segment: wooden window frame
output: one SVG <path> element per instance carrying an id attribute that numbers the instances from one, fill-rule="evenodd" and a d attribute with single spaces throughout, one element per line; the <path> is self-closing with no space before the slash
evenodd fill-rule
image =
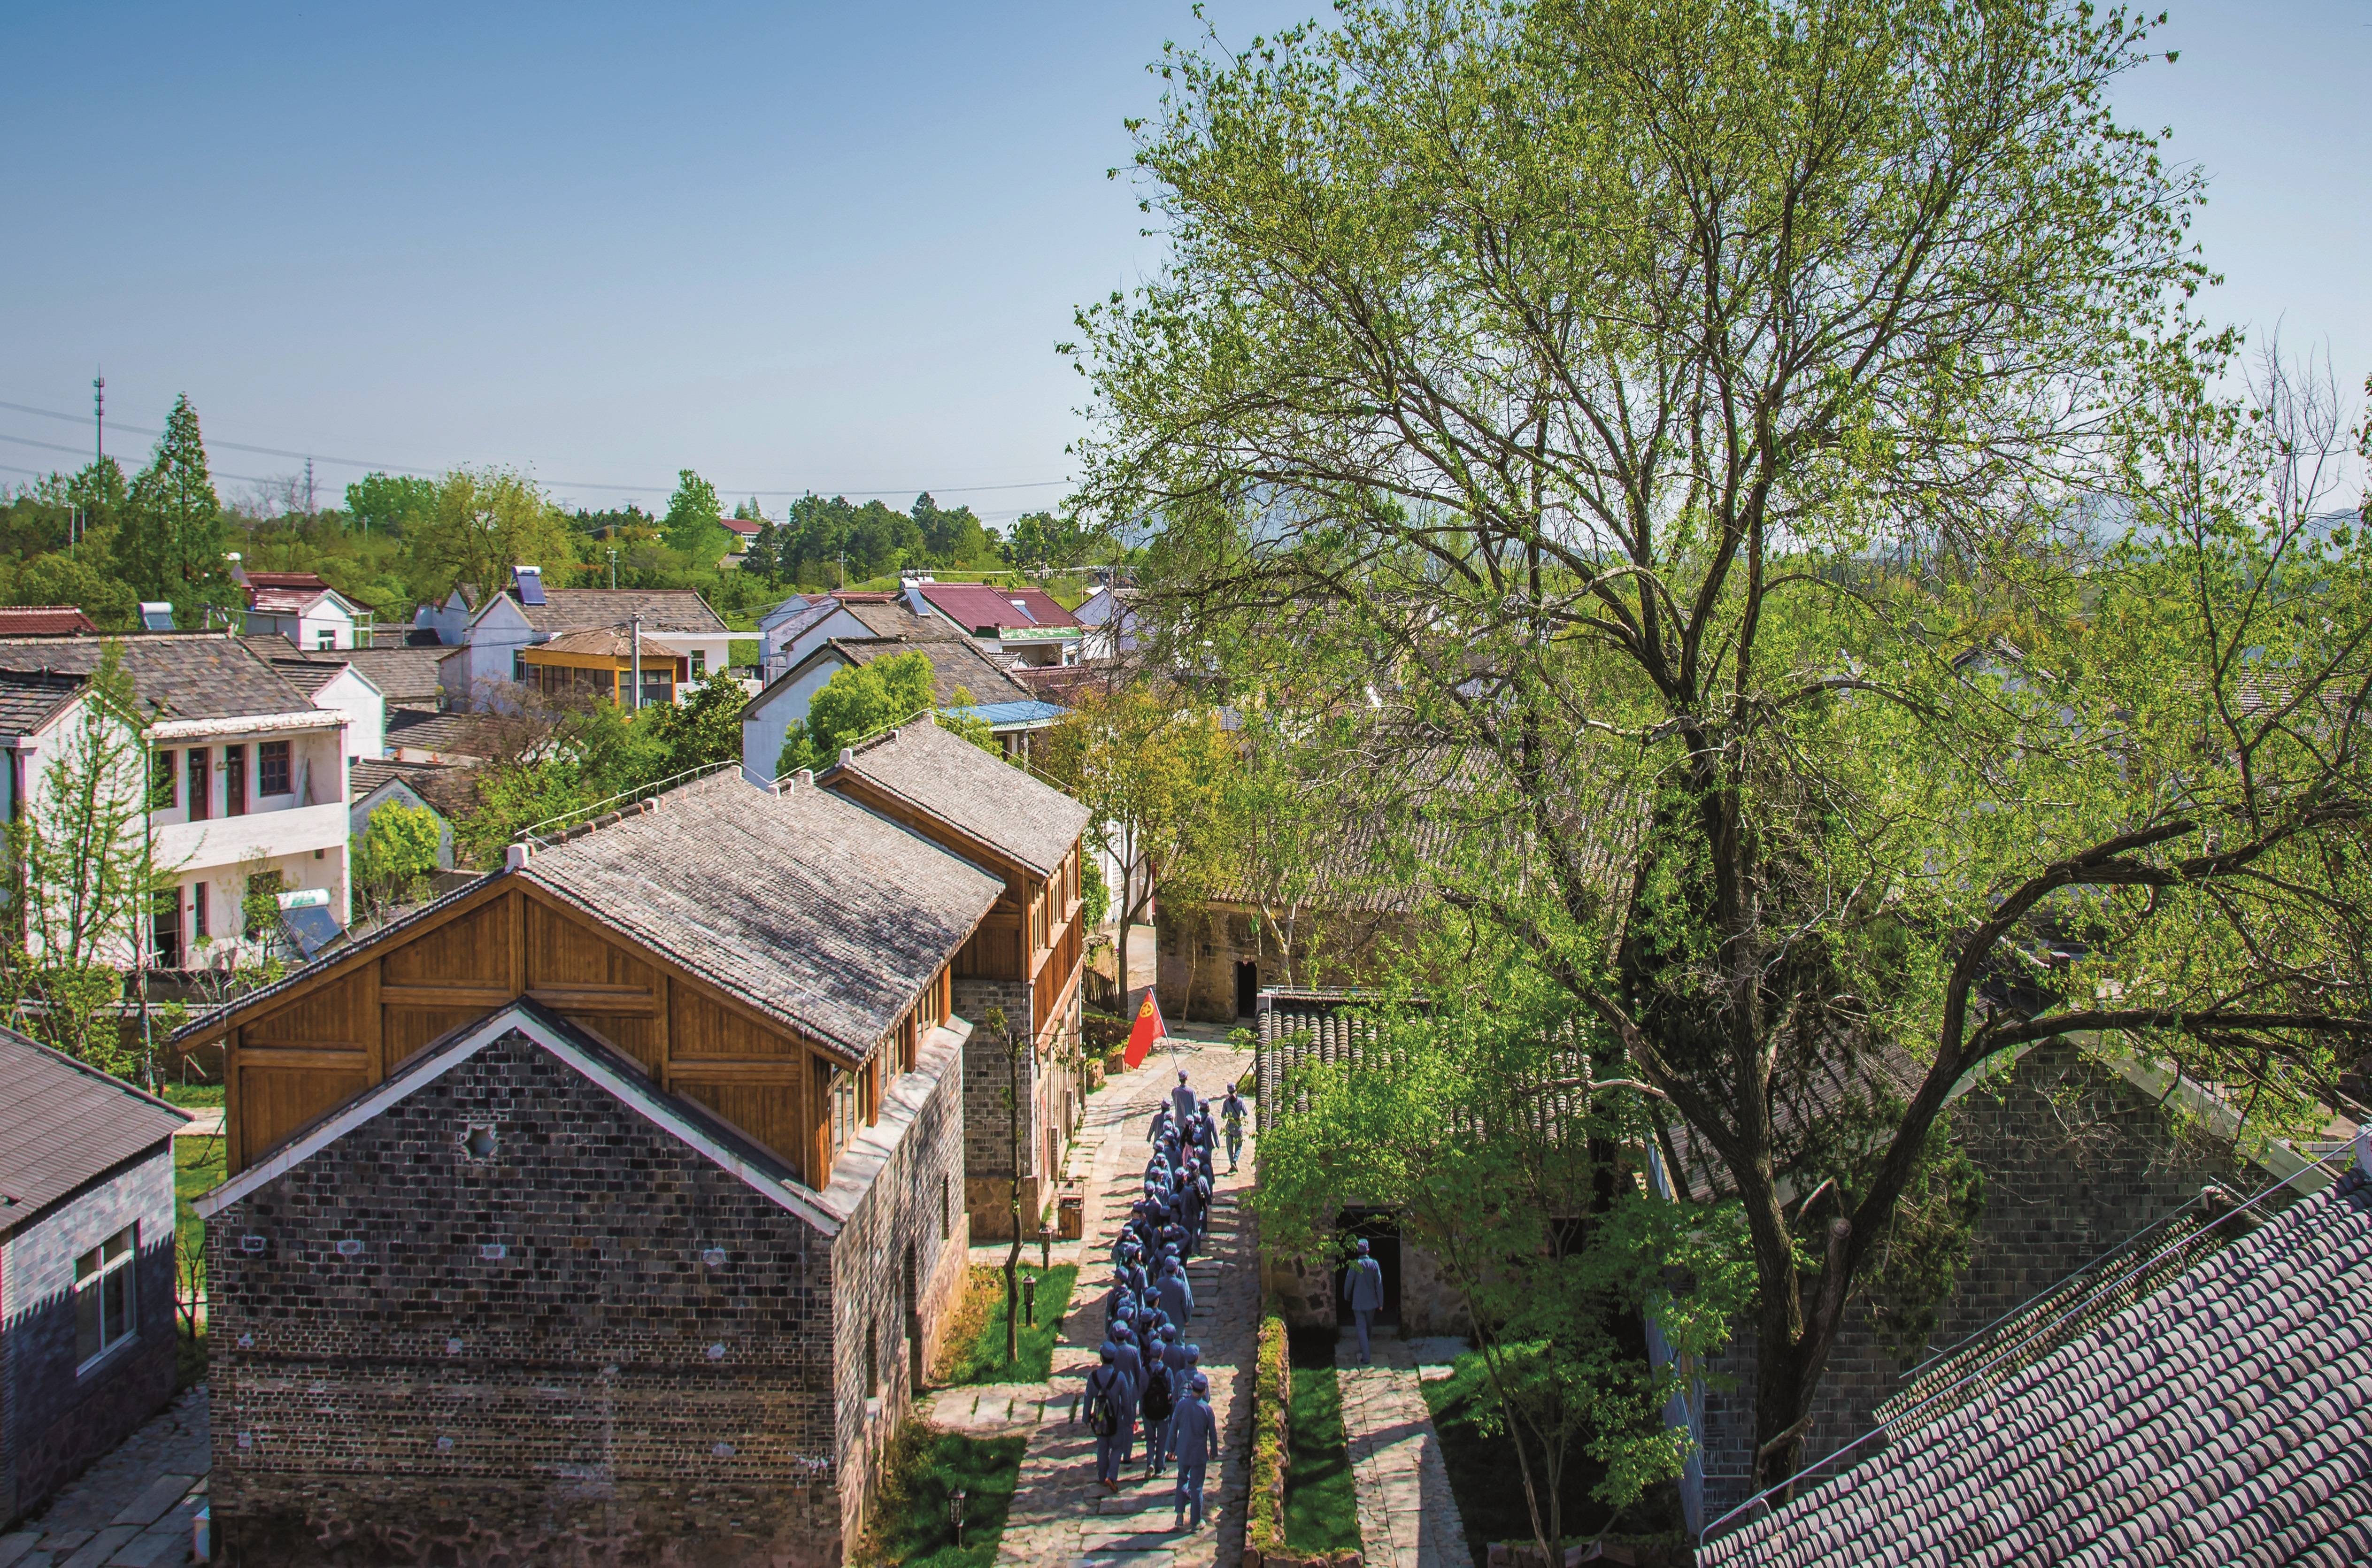
<path id="1" fill-rule="evenodd" d="M 257 747 L 256 772 L 256 794 L 258 797 L 295 794 L 295 769 L 292 743 L 285 739 L 260 742 Z"/>

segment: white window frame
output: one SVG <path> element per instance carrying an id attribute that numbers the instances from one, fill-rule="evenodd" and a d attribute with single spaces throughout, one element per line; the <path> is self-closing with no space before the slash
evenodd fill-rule
<path id="1" fill-rule="evenodd" d="M 119 1347 L 140 1338 L 137 1291 L 138 1223 L 134 1222 L 76 1257 L 74 1290 L 77 1348 L 82 1348 L 86 1302 L 96 1318 L 98 1348 L 78 1360 L 78 1374 L 108 1359 Z M 109 1306 L 110 1295 L 118 1305 L 119 1328 L 110 1335 Z"/>

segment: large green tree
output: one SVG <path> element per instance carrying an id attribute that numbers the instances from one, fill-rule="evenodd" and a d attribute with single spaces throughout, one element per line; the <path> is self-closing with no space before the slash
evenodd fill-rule
<path id="1" fill-rule="evenodd" d="M 568 587 L 576 561 L 576 541 L 564 517 L 530 479 L 512 470 L 456 468 L 438 481 L 433 508 L 408 523 L 404 540 L 414 587 L 424 598 L 440 599 L 458 584 L 471 584 L 488 595 L 508 587 L 515 565 L 538 565 L 551 586 Z"/>
<path id="2" fill-rule="evenodd" d="M 211 479 L 198 418 L 185 393 L 177 398 L 148 464 L 132 482 L 114 543 L 119 569 L 143 599 L 168 600 L 174 604 L 177 622 L 186 626 L 200 622 L 207 608 L 226 608 L 236 600 L 238 589 L 228 575 L 222 506 Z"/>
<path id="3" fill-rule="evenodd" d="M 666 542 L 698 568 L 714 567 L 728 548 L 728 536 L 720 520 L 724 515 L 721 501 L 714 485 L 689 469 L 681 470 L 661 526 Z"/>
<path id="4" fill-rule="evenodd" d="M 1142 132 L 1139 172 L 1172 249 L 1153 282 L 1080 315 L 1097 399 L 1085 496 L 1116 523 L 1154 519 L 1146 621 L 1192 640 L 1166 651 L 1244 700 L 1364 719 L 1332 760 L 1402 845 L 1427 841 L 1438 909 L 1523 950 L 1599 1027 L 1682 1146 L 1741 1202 L 1756 1287 L 1756 1470 L 1775 1484 L 1797 1469 L 1814 1399 L 1850 1303 L 1883 1305 L 1903 1220 L 1954 1202 L 1940 1112 L 1968 1074 L 2041 1040 L 2091 1035 L 2250 1089 L 2257 1134 L 2297 1123 L 2367 1020 L 2362 831 L 2366 545 L 2308 526 L 2282 446 L 2203 394 L 2224 349 L 2182 314 L 2203 273 L 2188 238 L 2196 185 L 2107 107 L 2111 85 L 2154 56 L 2137 19 L 2056 0 L 1345 0 L 1337 27 L 1164 58 L 1169 97 Z M 1820 1085 L 1843 1082 L 1849 1105 L 1823 1115 Z"/>
<path id="5" fill-rule="evenodd" d="M 390 537 L 401 537 L 408 529 L 428 520 L 435 513 L 440 486 L 437 481 L 425 477 L 372 472 L 347 485 L 344 492 L 346 515 L 356 528 L 366 533 L 374 529 Z"/>

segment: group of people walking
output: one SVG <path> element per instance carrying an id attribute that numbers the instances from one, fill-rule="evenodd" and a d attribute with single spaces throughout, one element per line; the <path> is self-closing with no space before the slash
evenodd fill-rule
<path id="1" fill-rule="evenodd" d="M 1196 1095 L 1180 1069 L 1177 1084 L 1154 1115 L 1142 1191 L 1114 1244 L 1106 1335 L 1076 1413 L 1085 1415 L 1095 1433 L 1099 1481 L 1117 1493 L 1122 1469 L 1133 1461 L 1139 1422 L 1145 1432 L 1146 1477 L 1158 1477 L 1175 1462 L 1176 1528 L 1201 1527 L 1204 1470 L 1221 1446 L 1199 1346 L 1189 1338 L 1195 1305 L 1185 1265 L 1206 1246 L 1223 1121 L 1229 1172 L 1235 1171 L 1242 1144 L 1244 1103 L 1232 1087 L 1217 1108 Z"/>

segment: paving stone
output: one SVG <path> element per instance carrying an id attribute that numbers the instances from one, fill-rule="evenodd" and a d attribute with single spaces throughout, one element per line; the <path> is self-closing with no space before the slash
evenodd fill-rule
<path id="1" fill-rule="evenodd" d="M 196 1475 L 168 1473 L 157 1475 L 137 1496 L 118 1512 L 110 1522 L 115 1525 L 133 1525 L 144 1527 L 156 1521 L 185 1496 L 197 1479 Z"/>
<path id="2" fill-rule="evenodd" d="M 45 1533 L 39 1543 L 40 1549 L 55 1553 L 67 1553 L 76 1551 L 90 1539 L 95 1531 L 84 1528 L 61 1528 Z"/>
<path id="3" fill-rule="evenodd" d="M 128 1544 L 141 1533 L 140 1526 L 109 1526 L 98 1532 L 60 1563 L 59 1568 L 101 1568 L 118 1550 Z"/>
<path id="4" fill-rule="evenodd" d="M 1469 1568 L 1471 1555 L 1436 1432 L 1420 1389 L 1417 1366 L 1409 1346 L 1389 1333 L 1372 1335 L 1373 1365 L 1356 1365 L 1356 1342 L 1347 1336 L 1338 1343 L 1336 1369 L 1365 1562 L 1381 1568 Z"/>
<path id="5" fill-rule="evenodd" d="M 15 1568 L 34 1548 L 41 1537 L 39 1530 L 25 1530 L 0 1537 L 0 1568 Z"/>

